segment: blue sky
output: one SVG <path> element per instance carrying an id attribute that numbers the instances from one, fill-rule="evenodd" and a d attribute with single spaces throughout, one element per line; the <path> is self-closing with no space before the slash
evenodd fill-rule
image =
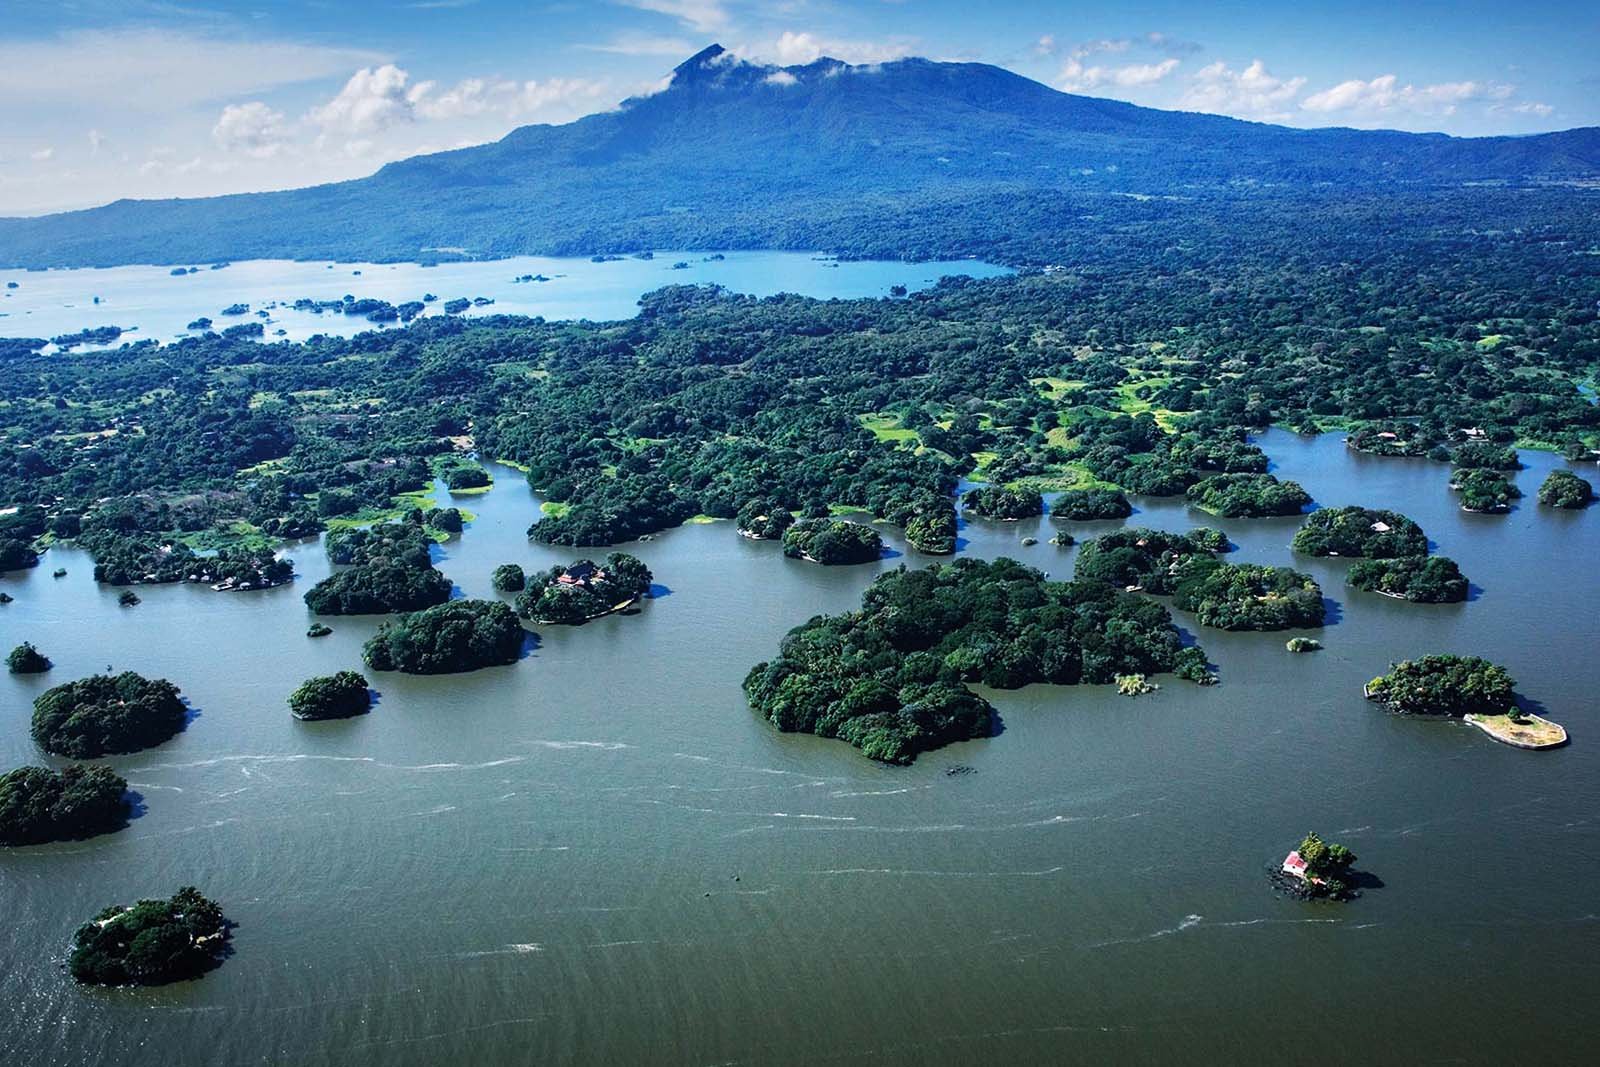
<path id="1" fill-rule="evenodd" d="M 1484 135 L 1600 125 L 1600 4 L 1591 2 L 1257 3 L 1030 3 L 1001 0 L 603 0 L 511 3 L 506 0 L 397 0 L 393 2 L 146 0 L 0 0 L 0 215 L 92 205 L 122 196 L 187 196 L 294 186 L 360 176 L 395 158 L 494 139 L 527 122 L 565 122 L 657 88 L 674 65 L 713 40 L 756 62 L 803 63 L 825 53 L 850 62 L 882 62 L 906 55 L 995 63 L 1067 91 L 1302 126 L 1343 125 Z"/>

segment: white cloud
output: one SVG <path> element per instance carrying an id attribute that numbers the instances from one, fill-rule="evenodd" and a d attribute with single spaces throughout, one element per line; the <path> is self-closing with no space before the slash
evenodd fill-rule
<path id="1" fill-rule="evenodd" d="M 369 51 L 263 39 L 234 39 L 156 30 L 82 31 L 45 41 L 15 40 L 0 42 L 0 98 L 12 103 L 29 102 L 167 113 L 177 108 L 330 77 L 358 66 L 381 62 L 384 57 Z"/>
<path id="2" fill-rule="evenodd" d="M 877 64 L 904 58 L 913 51 L 912 43 L 902 40 L 875 42 L 822 37 L 812 33 L 786 30 L 774 41 L 738 47 L 735 51 L 759 59 L 768 59 L 785 66 L 809 64 L 825 55 L 852 64 Z"/>
<path id="3" fill-rule="evenodd" d="M 1268 71 L 1258 58 L 1242 71 L 1235 71 L 1220 60 L 1197 71 L 1181 100 L 1182 106 L 1188 109 L 1250 118 L 1283 120 L 1289 116 L 1286 109 L 1304 86 L 1307 79 L 1303 77 L 1279 78 Z"/>
<path id="4" fill-rule="evenodd" d="M 780 70 L 772 73 L 763 80 L 767 84 L 784 87 L 792 86 L 798 84 L 799 79 L 788 71 Z"/>
<path id="5" fill-rule="evenodd" d="M 51 160 L 54 157 L 55 151 L 53 146 L 49 146 L 33 151 L 29 154 L 29 158 L 36 162 L 43 162 Z"/>
<path id="6" fill-rule="evenodd" d="M 1499 114 L 1509 113 L 1513 114 L 1532 115 L 1539 117 L 1547 117 L 1553 113 L 1555 109 L 1549 104 L 1538 102 L 1529 101 L 1515 104 L 1496 103 L 1490 106 L 1488 110 L 1492 113 Z"/>
<path id="7" fill-rule="evenodd" d="M 677 19 L 690 28 L 702 33 L 714 33 L 726 28 L 730 22 L 728 12 L 719 0 L 614 0 L 624 6 L 664 15 Z"/>
<path id="8" fill-rule="evenodd" d="M 1153 84 L 1167 78 L 1179 65 L 1179 60 L 1172 58 L 1149 64 L 1131 64 L 1115 67 L 1085 66 L 1080 57 L 1074 55 L 1066 61 L 1056 79 L 1056 87 L 1068 92 L 1080 92 L 1107 87 L 1132 88 Z"/>
<path id="9" fill-rule="evenodd" d="M 253 101 L 244 104 L 225 107 L 212 131 L 213 140 L 225 151 L 241 151 L 256 158 L 271 158 L 283 148 L 291 133 L 283 114 L 260 101 Z"/>
<path id="10" fill-rule="evenodd" d="M 1054 55 L 1056 49 L 1056 41 L 1053 35 L 1045 34 L 1039 38 L 1035 45 L 1035 53 L 1044 56 Z"/>
<path id="11" fill-rule="evenodd" d="M 87 133 L 87 138 L 90 145 L 90 151 L 92 156 L 97 156 L 107 140 L 104 134 L 98 129 L 91 128 Z"/>
<path id="12" fill-rule="evenodd" d="M 1504 100 L 1514 92 L 1514 87 L 1502 84 L 1467 81 L 1443 83 L 1418 87 L 1411 84 L 1400 85 L 1396 75 L 1386 74 L 1367 81 L 1353 79 L 1309 96 L 1302 101 L 1301 107 L 1309 111 L 1324 113 L 1334 112 L 1381 113 L 1401 111 L 1427 115 L 1452 115 L 1461 103 L 1477 100 Z"/>
<path id="13" fill-rule="evenodd" d="M 334 98 L 310 110 L 308 119 L 329 131 L 355 135 L 371 134 L 414 119 L 415 95 L 426 92 L 432 83 L 410 86 L 408 72 L 391 63 L 380 66 L 358 70 Z"/>

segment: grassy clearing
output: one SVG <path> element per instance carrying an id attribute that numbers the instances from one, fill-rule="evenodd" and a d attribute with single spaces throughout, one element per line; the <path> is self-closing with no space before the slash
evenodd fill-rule
<path id="1" fill-rule="evenodd" d="M 1550 748 L 1565 744 L 1568 738 L 1565 727 L 1535 715 L 1526 715 L 1518 722 L 1505 715 L 1492 715 L 1470 714 L 1464 719 L 1497 740 L 1516 747 L 1533 748 Z"/>
<path id="2" fill-rule="evenodd" d="M 558 518 L 567 514 L 571 508 L 571 504 L 551 501 L 545 501 L 540 504 L 540 509 L 541 513 L 549 517 Z"/>

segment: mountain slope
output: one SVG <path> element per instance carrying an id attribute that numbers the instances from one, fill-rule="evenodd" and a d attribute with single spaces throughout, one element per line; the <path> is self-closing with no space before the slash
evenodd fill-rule
<path id="1" fill-rule="evenodd" d="M 1300 130 L 1065 94 L 993 66 L 909 59 L 879 66 L 851 66 L 828 59 L 784 69 L 741 63 L 715 45 L 679 65 L 667 90 L 563 126 L 520 127 L 499 142 L 392 163 L 369 178 L 292 191 L 179 201 L 121 201 L 100 208 L 34 219 L 0 219 L 0 264 L 14 266 L 179 262 L 267 256 L 396 259 L 426 258 L 434 248 L 465 248 L 472 255 L 617 251 L 648 247 L 795 247 L 925 254 L 941 229 L 1009 228 L 1001 204 L 1009 199 L 1036 205 L 1111 194 L 1233 195 L 1241 189 L 1424 188 L 1475 182 L 1545 182 L 1600 178 L 1600 128 L 1536 136 L 1469 139 L 1350 129 Z M 940 252 L 963 250 L 941 240 Z"/>

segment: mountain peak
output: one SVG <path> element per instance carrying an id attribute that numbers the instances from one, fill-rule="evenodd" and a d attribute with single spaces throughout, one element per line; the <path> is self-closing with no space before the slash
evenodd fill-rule
<path id="1" fill-rule="evenodd" d="M 675 80 L 691 79 L 703 75 L 707 72 L 728 62 L 732 57 L 722 45 L 713 43 L 680 64 L 674 70 Z"/>

